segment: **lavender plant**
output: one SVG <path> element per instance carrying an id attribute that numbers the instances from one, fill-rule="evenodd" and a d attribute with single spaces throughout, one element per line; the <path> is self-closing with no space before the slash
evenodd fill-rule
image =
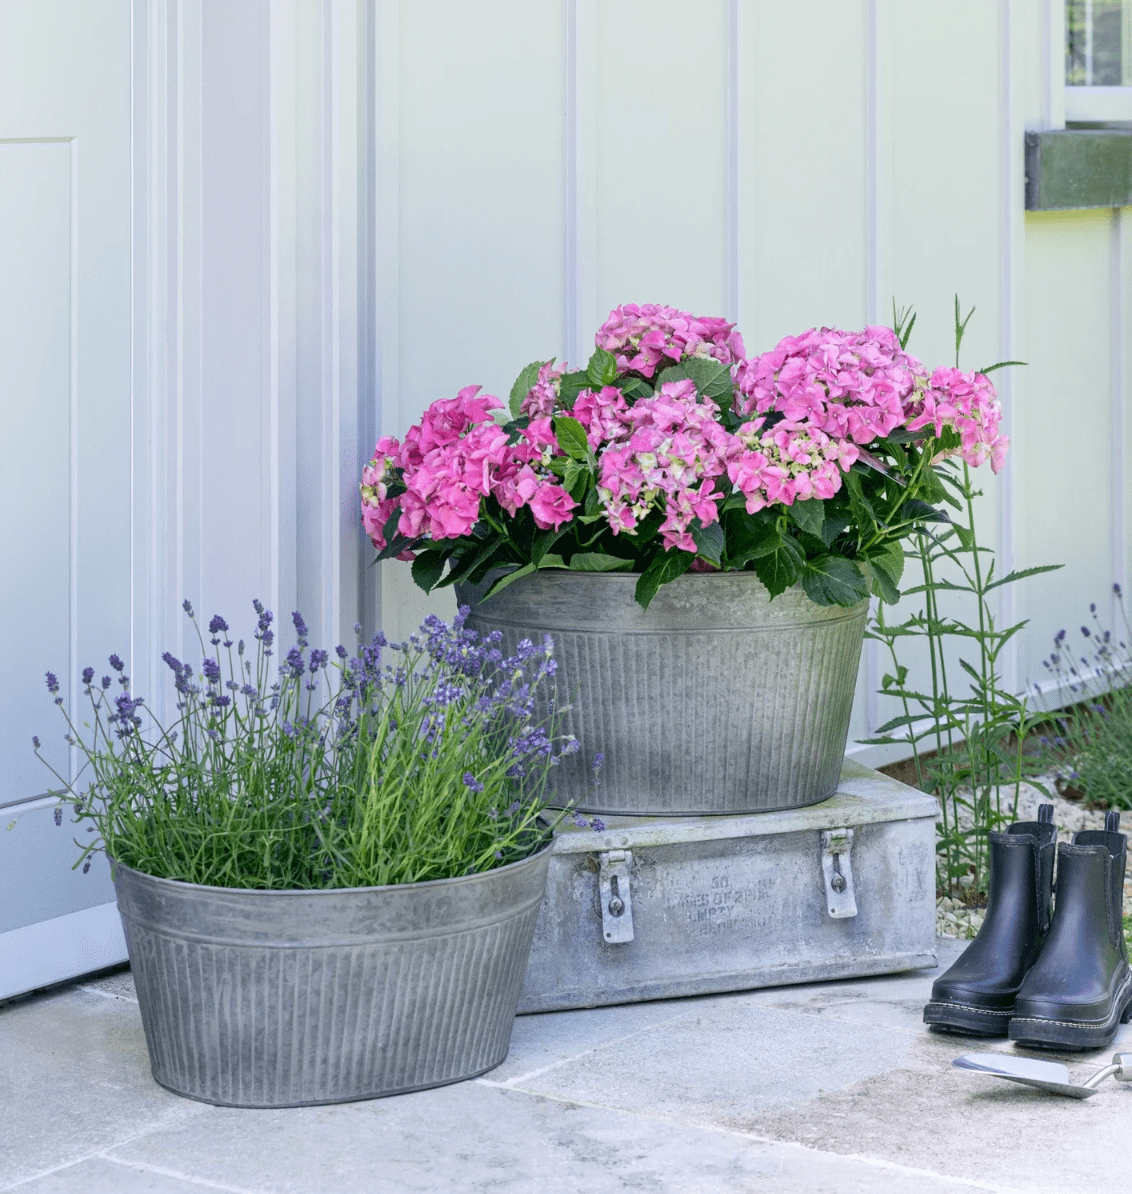
<path id="1" fill-rule="evenodd" d="M 184 609 L 196 628 L 203 658 L 199 670 L 166 652 L 178 714 L 167 727 L 134 695 L 120 657 L 110 656 L 111 674 L 96 682 L 93 667 L 81 673 L 91 716 L 80 727 L 64 708 L 56 675 L 47 672 L 47 686 L 67 718 L 67 739 L 85 760 L 77 776 L 55 793 L 96 836 L 79 845 L 84 868 L 95 850 L 147 874 L 206 885 L 243 888 L 306 889 L 395 884 L 476 874 L 528 856 L 547 842 L 554 824 L 544 816 L 547 772 L 579 743 L 533 715 L 536 693 L 556 668 L 549 637 L 540 647 L 523 641 L 513 657 L 503 658 L 496 634 L 481 640 L 463 625 L 466 607 L 450 626 L 431 616 L 407 644 L 389 644 L 381 634 L 351 652 L 310 648 L 303 618 L 293 613 L 297 641 L 272 677 L 273 615 L 258 600 L 254 650 L 234 641 L 223 617 L 211 618 L 207 647 L 187 600 Z"/>
<path id="2" fill-rule="evenodd" d="M 1063 628 L 1055 638 L 1052 654 L 1043 663 L 1062 692 L 1071 693 L 1076 705 L 1053 714 L 1051 733 L 1041 739 L 1047 759 L 1051 758 L 1059 773 L 1088 800 L 1109 807 L 1132 808 L 1132 656 L 1128 644 L 1129 626 L 1120 585 L 1114 583 L 1113 590 L 1124 626 L 1125 639 L 1119 639 L 1101 624 L 1095 603 L 1090 605 L 1091 625 L 1080 626 L 1082 655 L 1076 655 L 1067 642 L 1067 633 Z"/>

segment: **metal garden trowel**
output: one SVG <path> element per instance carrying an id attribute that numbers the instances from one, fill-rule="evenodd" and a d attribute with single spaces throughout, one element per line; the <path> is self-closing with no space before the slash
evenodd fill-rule
<path id="1" fill-rule="evenodd" d="M 954 1059 L 952 1064 L 958 1068 L 984 1073 L 1010 1081 L 1034 1087 L 1071 1098 L 1084 1099 L 1094 1095 L 1102 1081 L 1112 1075 L 1121 1081 L 1132 1082 L 1132 1053 L 1115 1053 L 1110 1064 L 1097 1072 L 1080 1085 L 1071 1084 L 1067 1067 L 1059 1063 L 995 1053 L 968 1054 Z"/>

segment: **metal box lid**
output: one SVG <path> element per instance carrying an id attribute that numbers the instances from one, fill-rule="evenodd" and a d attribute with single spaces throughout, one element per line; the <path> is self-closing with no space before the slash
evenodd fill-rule
<path id="1" fill-rule="evenodd" d="M 843 764 L 837 791 L 828 800 L 806 807 L 736 816 L 676 817 L 609 816 L 601 818 L 605 828 L 599 832 L 564 821 L 559 828 L 554 854 L 583 853 L 780 834 L 924 818 L 936 820 L 940 812 L 935 798 L 847 758 Z"/>

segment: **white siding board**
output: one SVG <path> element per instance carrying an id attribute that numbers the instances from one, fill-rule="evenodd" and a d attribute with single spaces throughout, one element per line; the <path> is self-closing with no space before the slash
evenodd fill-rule
<path id="1" fill-rule="evenodd" d="M 494 0 L 468 7 L 433 0 L 400 5 L 400 241 L 400 387 L 396 423 L 383 430 L 400 436 L 432 400 L 453 397 L 459 388 L 476 383 L 505 400 L 514 377 L 533 358 L 565 355 L 564 164 L 565 6 L 557 3 L 534 5 L 517 0 Z"/>
<path id="2" fill-rule="evenodd" d="M 765 351 L 787 335 L 815 326 L 862 327 L 867 317 L 865 288 L 867 157 L 865 153 L 867 11 L 863 0 L 831 6 L 822 0 L 804 0 L 796 4 L 747 6 L 740 29 L 740 218 L 742 225 L 743 331 L 748 352 Z M 836 119 L 829 118 L 831 104 L 836 107 Z"/>
<path id="3" fill-rule="evenodd" d="M 727 308 L 726 223 L 728 165 L 726 6 L 723 0 L 700 0 L 693 18 L 683 0 L 621 0 L 597 6 L 596 132 L 597 242 L 596 319 L 600 322 L 612 307 L 626 302 L 669 304 L 701 314 L 723 314 Z M 597 326 L 579 331 L 592 339 Z"/>
<path id="4" fill-rule="evenodd" d="M 1019 566 L 1061 562 L 1065 567 L 1039 580 L 1024 582 L 1019 609 L 1032 620 L 1027 630 L 1024 679 L 1037 683 L 1048 679 L 1040 661 L 1050 652 L 1054 635 L 1062 628 L 1068 629 L 1067 647 L 1078 657 L 1087 645 L 1078 628 L 1089 621 L 1089 604 L 1095 601 L 1104 615 L 1115 572 L 1111 539 L 1113 478 L 1109 442 L 1111 423 L 1111 362 L 1110 281 L 1112 241 L 1111 213 L 1105 212 L 1033 213 L 1026 220 L 1028 337 L 1026 406 L 1019 413 L 1014 442 L 1020 499 L 1026 512 L 1018 535 Z"/>

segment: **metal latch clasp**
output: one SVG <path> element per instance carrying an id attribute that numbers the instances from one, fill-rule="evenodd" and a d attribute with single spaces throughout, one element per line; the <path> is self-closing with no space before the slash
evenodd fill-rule
<path id="1" fill-rule="evenodd" d="M 632 860 L 632 852 L 627 850 L 614 850 L 599 854 L 599 894 L 601 905 L 603 938 L 608 943 L 623 943 L 633 941 L 634 935 L 630 888 L 630 871 Z"/>
<path id="2" fill-rule="evenodd" d="M 857 916 L 857 911 L 850 854 L 854 837 L 854 830 L 850 828 L 838 828 L 822 832 L 821 839 L 822 852 L 821 861 L 828 912 L 831 918 L 847 918 Z"/>

